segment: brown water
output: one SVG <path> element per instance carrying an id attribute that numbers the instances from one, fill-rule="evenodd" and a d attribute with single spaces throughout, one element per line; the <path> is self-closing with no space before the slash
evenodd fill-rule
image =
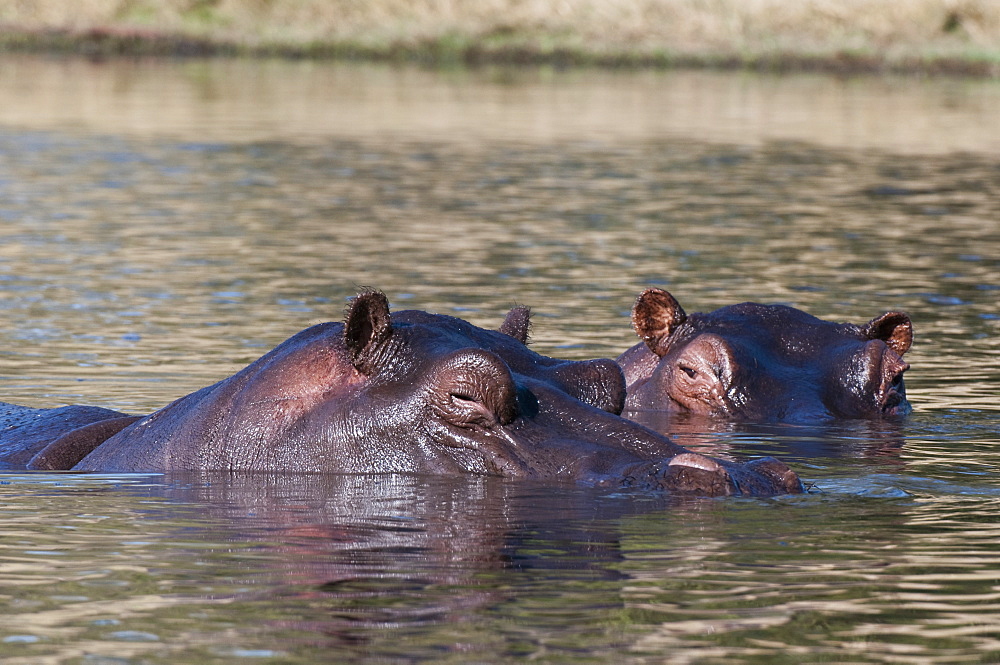
<path id="1" fill-rule="evenodd" d="M 532 70 L 432 72 L 356 65 L 226 61 L 93 62 L 4 58 L 0 68 L 0 395 L 35 407 L 82 402 L 142 413 L 223 377 L 309 324 L 336 318 L 361 284 L 385 289 L 395 308 L 426 308 L 494 328 L 514 302 L 534 307 L 534 348 L 569 359 L 616 355 L 634 342 L 626 316 L 635 294 L 650 283 L 670 289 L 689 312 L 747 300 L 789 303 L 825 318 L 863 322 L 889 308 L 909 311 L 917 331 L 907 383 L 915 413 L 899 426 L 847 422 L 834 428 L 761 428 L 677 422 L 662 425 L 687 444 L 728 456 L 775 454 L 787 458 L 818 491 L 797 498 L 682 501 L 478 479 L 166 476 L 15 474 L 0 477 L 0 657 L 4 663 L 454 662 L 807 663 L 960 663 L 1000 661 L 997 410 L 1000 267 L 1000 86 L 998 82 Z"/>

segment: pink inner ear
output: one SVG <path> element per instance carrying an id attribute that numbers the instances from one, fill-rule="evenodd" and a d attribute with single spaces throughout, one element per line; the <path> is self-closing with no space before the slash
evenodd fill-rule
<path id="1" fill-rule="evenodd" d="M 632 324 L 637 334 L 646 344 L 652 352 L 658 355 L 662 355 L 664 351 L 660 342 L 669 337 L 674 330 L 686 320 L 687 316 L 683 309 L 669 292 L 656 288 L 648 288 L 639 295 L 632 309 Z"/>
<path id="2" fill-rule="evenodd" d="M 905 354 L 912 345 L 913 337 L 912 323 L 908 315 L 901 312 L 887 312 L 869 322 L 863 329 L 865 336 L 870 339 L 880 339 L 901 356 Z"/>

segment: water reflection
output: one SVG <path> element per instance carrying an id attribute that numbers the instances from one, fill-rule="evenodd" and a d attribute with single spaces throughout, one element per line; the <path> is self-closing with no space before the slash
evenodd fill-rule
<path id="1" fill-rule="evenodd" d="M 997 81 L 870 77 L 840 78 L 821 75 L 774 76 L 706 71 L 623 71 L 492 68 L 431 71 L 416 67 L 259 60 L 54 60 L 5 55 L 0 75 L 0 96 L 9 101 L 0 108 L 0 124 L 27 129 L 83 130 L 88 133 L 170 137 L 199 142 L 279 140 L 306 144 L 329 138 L 399 141 L 488 142 L 498 140 L 540 143 L 575 141 L 626 143 L 694 136 L 704 141 L 757 146 L 772 141 L 803 141 L 828 146 L 922 154 L 960 151 L 994 153 L 1000 148 L 1000 131 L 995 124 L 995 110 L 1000 104 L 1000 85 Z"/>
<path id="2" fill-rule="evenodd" d="M 947 662 L 996 650 L 991 628 L 997 625 L 987 578 L 995 574 L 999 560 L 994 547 L 985 552 L 970 543 L 972 557 L 945 555 L 946 550 L 958 546 L 961 540 L 933 534 L 923 527 L 938 520 L 933 515 L 944 506 L 927 497 L 880 499 L 877 507 L 857 499 L 823 504 L 823 535 L 809 537 L 807 520 L 818 515 L 801 505 L 780 511 L 780 526 L 776 520 L 766 527 L 781 543 L 781 555 L 760 541 L 742 545 L 729 543 L 710 566 L 672 567 L 673 577 L 662 574 L 658 562 L 674 558 L 669 551 L 645 559 L 653 572 L 644 584 L 634 584 L 626 591 L 638 608 L 664 617 L 658 629 L 640 640 L 636 648 L 647 653 L 682 653 L 677 662 L 701 662 L 706 649 L 720 658 L 779 659 L 790 657 L 799 662 L 816 662 L 849 654 L 851 662 L 892 662 L 901 653 L 909 653 L 915 662 Z M 986 514 L 979 511 L 978 500 L 966 500 L 950 514 L 978 533 Z M 968 630 L 965 601 L 985 612 L 980 629 Z M 671 580 L 684 574 L 698 591 L 683 593 L 685 583 Z M 809 567 L 799 567 L 805 548 L 813 548 Z M 725 647 L 718 645 L 717 636 L 726 634 Z M 780 656 L 773 650 L 780 643 Z"/>
<path id="3" fill-rule="evenodd" d="M 661 495 L 620 495 L 481 479 L 204 474 L 140 477 L 7 476 L 0 567 L 10 634 L 21 637 L 0 644 L 0 653 L 52 663 L 72 656 L 81 645 L 96 656 L 199 662 L 198 658 L 254 654 L 305 663 L 331 648 L 347 661 L 392 658 L 418 662 L 516 662 L 520 659 L 612 658 L 624 662 L 702 662 L 707 652 L 723 660 L 794 656 L 813 663 L 845 650 L 858 662 L 888 662 L 902 648 L 922 662 L 946 662 L 995 649 L 993 630 L 1000 620 L 991 586 L 1000 565 L 992 523 L 998 495 L 946 495 L 914 486 L 896 496 L 825 493 L 775 499 L 666 501 Z"/>
<path id="4" fill-rule="evenodd" d="M 336 649 L 345 658 L 374 656 L 436 661 L 444 644 L 456 658 L 543 651 L 601 624 L 591 607 L 620 604 L 615 593 L 622 577 L 613 567 L 621 558 L 615 520 L 634 511 L 665 506 L 663 496 L 638 496 L 634 502 L 570 488 L 537 487 L 492 479 L 301 475 L 297 476 L 208 474 L 196 476 L 174 475 L 161 484 L 123 482 L 116 486 L 96 480 L 55 481 L 47 537 L 22 532 L 6 518 L 0 554 L 0 577 L 12 591 L 5 614 L 16 617 L 19 634 L 38 638 L 28 654 L 66 656 L 83 639 L 92 654 L 126 654 L 187 659 L 197 656 L 199 644 L 221 645 L 216 631 L 244 651 L 270 652 L 306 662 L 314 649 Z M 9 479 L 5 518 L 22 513 L 47 491 L 42 476 Z M 553 585 L 579 585 L 580 607 L 552 595 Z M 54 519 L 56 512 L 79 504 L 87 494 L 89 513 L 67 520 Z M 540 621 L 524 626 L 524 638 L 510 640 L 521 628 L 516 618 L 521 611 L 538 614 Z M 613 648 L 602 631 L 585 639 L 597 653 Z M 698 501 L 676 502 L 678 514 L 700 510 Z M 104 528 L 81 529 L 83 521 L 115 520 Z M 70 542 L 56 544 L 57 533 L 72 528 Z M 27 555 L 46 565 L 36 568 L 20 564 Z M 45 582 L 55 569 L 59 580 Z M 62 602 L 72 607 L 48 610 Z M 33 589 L 44 590 L 38 601 Z"/>
<path id="5" fill-rule="evenodd" d="M 751 454 L 772 455 L 796 462 L 814 463 L 818 460 L 829 462 L 836 460 L 858 462 L 870 469 L 876 467 L 885 472 L 890 467 L 904 467 L 901 455 L 908 431 L 905 420 L 851 420 L 813 425 L 749 423 L 740 423 L 692 414 L 681 414 L 662 411 L 629 411 L 623 415 L 654 430 L 665 434 L 678 443 L 699 452 L 726 457 L 734 454 Z"/>

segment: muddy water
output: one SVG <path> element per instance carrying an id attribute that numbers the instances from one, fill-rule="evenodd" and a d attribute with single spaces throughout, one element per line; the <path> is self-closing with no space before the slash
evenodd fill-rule
<path id="1" fill-rule="evenodd" d="M 385 289 L 395 308 L 431 309 L 495 327 L 514 302 L 533 306 L 535 349 L 568 358 L 614 356 L 634 342 L 626 316 L 634 295 L 650 283 L 670 289 L 690 312 L 746 300 L 789 303 L 826 318 L 862 322 L 888 309 L 906 309 L 917 328 L 908 384 L 915 413 L 903 423 L 769 428 L 679 421 L 656 423 L 687 444 L 719 455 L 777 454 L 789 460 L 816 489 L 806 496 L 765 500 L 684 501 L 475 479 L 17 475 L 0 476 L 0 659 L 10 663 L 464 662 L 990 662 L 1000 658 L 997 450 L 1000 262 L 1000 86 L 996 82 L 757 77 L 739 74 L 558 72 L 546 70 L 440 72 L 309 63 L 214 61 L 99 62 L 5 58 L 0 67 L 0 395 L 35 407 L 82 402 L 142 413 L 225 376 L 309 324 L 337 317 L 361 284 Z"/>

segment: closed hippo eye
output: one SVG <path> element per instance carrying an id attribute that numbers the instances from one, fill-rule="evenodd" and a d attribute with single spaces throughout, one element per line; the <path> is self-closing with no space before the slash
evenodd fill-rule
<path id="1" fill-rule="evenodd" d="M 450 420 L 460 426 L 477 426 L 487 429 L 494 427 L 498 424 L 497 415 L 485 404 L 474 396 L 467 394 L 453 392 L 449 394 L 454 411 Z"/>
<path id="2" fill-rule="evenodd" d="M 470 349 L 457 352 L 444 359 L 433 373 L 428 384 L 430 391 L 429 400 L 436 413 L 445 421 L 455 426 L 470 429 L 489 429 L 512 422 L 518 415 L 517 391 L 510 371 L 500 358 L 484 350 Z"/>

